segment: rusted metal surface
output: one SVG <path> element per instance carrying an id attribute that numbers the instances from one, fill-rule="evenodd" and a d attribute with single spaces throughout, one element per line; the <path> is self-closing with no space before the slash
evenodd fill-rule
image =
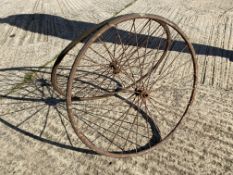
<path id="1" fill-rule="evenodd" d="M 197 80 L 197 64 L 194 50 L 186 36 L 176 24 L 162 17 L 149 14 L 130 14 L 113 18 L 102 23 L 96 28 L 91 30 L 78 39 L 72 42 L 59 55 L 53 68 L 52 77 L 52 83 L 56 91 L 63 95 L 66 94 L 68 115 L 73 128 L 75 132 L 84 144 L 98 153 L 113 157 L 125 157 L 142 154 L 153 149 L 169 137 L 176 129 L 187 112 L 194 98 Z M 84 43 L 78 53 L 74 54 L 73 63 L 67 83 L 66 93 L 59 86 L 57 82 L 57 71 L 61 62 L 65 56 L 81 42 Z M 176 46 L 178 51 L 171 51 Z"/>

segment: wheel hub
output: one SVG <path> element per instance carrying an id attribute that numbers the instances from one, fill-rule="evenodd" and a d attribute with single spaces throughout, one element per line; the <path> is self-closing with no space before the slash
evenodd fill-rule
<path id="1" fill-rule="evenodd" d="M 136 88 L 135 91 L 134 95 L 135 93 L 135 95 L 141 97 L 139 98 L 145 99 L 149 97 L 149 94 L 147 90 L 142 88 Z"/>
<path id="2" fill-rule="evenodd" d="M 109 64 L 111 65 L 109 65 L 113 72 L 113 74 L 117 74 L 121 72 L 121 70 L 120 66 L 117 61 L 113 61 Z"/>

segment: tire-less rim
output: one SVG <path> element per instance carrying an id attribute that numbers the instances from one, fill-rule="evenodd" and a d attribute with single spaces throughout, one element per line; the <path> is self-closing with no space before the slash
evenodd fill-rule
<path id="1" fill-rule="evenodd" d="M 76 59 L 72 67 L 69 78 L 67 86 L 67 109 L 69 118 L 73 128 L 75 132 L 81 140 L 84 143 L 90 148 L 101 154 L 103 154 L 107 156 L 116 157 L 125 157 L 142 154 L 152 149 L 157 145 L 161 143 L 169 137 L 174 131 L 180 123 L 183 118 L 187 112 L 194 98 L 196 86 L 197 79 L 196 74 L 197 76 L 197 67 L 196 63 L 195 52 L 191 44 L 188 40 L 186 36 L 177 25 L 170 21 L 162 17 L 154 15 L 147 14 L 143 15 L 139 14 L 129 14 L 131 15 L 127 15 L 121 16 L 111 21 L 108 25 L 111 25 L 119 23 L 119 22 L 131 19 L 140 18 L 144 18 L 148 17 L 161 22 L 162 23 L 167 25 L 176 31 L 181 37 L 187 46 L 186 46 L 190 54 L 190 59 L 191 57 L 193 71 L 192 76 L 192 86 L 189 98 L 188 97 L 187 105 L 183 110 L 183 111 L 179 119 L 176 124 L 165 137 L 160 140 L 154 145 L 148 148 L 143 149 L 135 152 L 133 151 L 124 151 L 120 153 L 118 152 L 111 152 L 104 149 L 95 145 L 76 124 L 75 122 L 76 120 L 73 112 L 72 97 L 72 88 L 75 76 L 75 73 L 78 63 L 79 65 L 80 59 Z M 122 100 L 127 102 L 128 104 L 128 101 L 123 99 Z M 117 98 L 121 98 L 123 97 L 115 97 Z M 157 64 L 156 68 L 159 66 Z M 153 72 L 152 70 L 151 73 Z"/>

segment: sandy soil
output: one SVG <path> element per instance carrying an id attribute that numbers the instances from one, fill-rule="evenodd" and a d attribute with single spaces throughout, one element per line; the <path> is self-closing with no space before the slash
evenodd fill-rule
<path id="1" fill-rule="evenodd" d="M 16 1 L 10 0 L 1 0 L 0 21 L 0 95 L 7 94 L 9 98 L 0 98 L 0 174 L 139 174 L 232 174 L 233 170 L 233 84 L 233 27 L 233 2 L 229 0 L 224 0 L 216 2 L 211 0 L 156 0 L 127 0 L 113 1 L 115 0 L 97 2 L 93 0 L 84 1 L 78 0 L 33 0 L 29 1 L 23 0 Z M 179 127 L 170 139 L 153 151 L 145 155 L 126 159 L 117 159 L 96 155 L 83 144 L 74 133 L 67 118 L 67 114 L 63 106 L 65 105 L 49 86 L 37 89 L 37 85 L 30 81 L 31 72 L 35 71 L 39 72 L 37 76 L 49 83 L 50 64 L 44 65 L 53 60 L 60 51 L 73 39 L 89 28 L 93 27 L 97 23 L 113 16 L 132 12 L 145 13 L 150 13 L 163 16 L 177 23 L 189 37 L 197 53 L 199 71 L 197 92 L 195 101 Z M 56 99 L 59 106 L 51 105 L 49 98 Z"/>

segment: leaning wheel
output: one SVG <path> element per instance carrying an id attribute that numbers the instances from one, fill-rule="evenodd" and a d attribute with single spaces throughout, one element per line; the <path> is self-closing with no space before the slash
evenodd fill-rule
<path id="1" fill-rule="evenodd" d="M 194 98 L 196 83 L 196 62 L 194 49 L 183 32 L 172 22 L 159 16 L 147 14 L 131 14 L 118 17 L 110 21 L 93 34 L 85 43 L 75 60 L 71 70 L 67 86 L 67 105 L 68 115 L 74 130 L 81 140 L 90 148 L 101 154 L 114 157 L 124 157 L 141 154 L 152 149 L 158 144 L 170 136 L 180 123 L 186 113 Z"/>

